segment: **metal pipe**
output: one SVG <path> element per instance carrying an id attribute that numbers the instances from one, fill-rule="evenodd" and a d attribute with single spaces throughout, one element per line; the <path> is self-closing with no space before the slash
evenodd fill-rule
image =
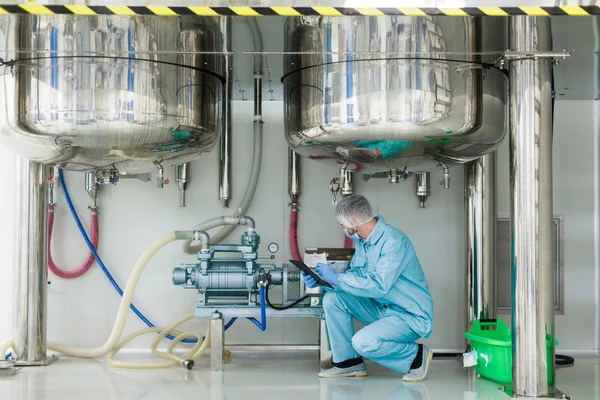
<path id="1" fill-rule="evenodd" d="M 555 393 L 554 338 L 552 243 L 553 204 L 552 199 L 552 95 L 551 79 L 552 58 L 513 59 L 509 65 L 510 91 L 510 149 L 511 207 L 512 254 L 513 266 L 512 270 L 513 394 L 523 397 L 550 397 Z M 509 48 L 514 51 L 551 51 L 551 33 L 549 18 L 522 16 L 512 16 L 509 22 Z M 547 356 L 547 342 L 551 350 L 551 357 Z"/>
<path id="2" fill-rule="evenodd" d="M 300 180 L 300 164 L 299 155 L 290 148 L 288 150 L 288 187 L 289 193 L 291 200 L 292 205 L 298 205 L 299 197 L 301 193 Z"/>
<path id="3" fill-rule="evenodd" d="M 231 156 L 232 126 L 231 122 L 232 110 L 233 83 L 232 74 L 232 56 L 226 55 L 224 60 L 225 64 L 225 68 L 226 90 L 224 96 L 224 105 L 222 113 L 222 132 L 220 144 L 219 169 L 220 184 L 219 193 L 219 197 L 223 207 L 228 208 L 231 197 Z M 226 53 L 230 53 L 232 49 L 232 45 L 231 26 L 229 17 L 221 17 L 222 31 L 224 35 L 223 46 Z"/>
<path id="4" fill-rule="evenodd" d="M 594 57 L 594 84 L 595 88 L 594 117 L 594 158 L 595 162 L 594 175 L 594 223 L 595 239 L 594 243 L 595 253 L 595 291 L 595 355 L 600 357 L 600 20 L 594 18 L 592 22 L 594 29 L 595 48 Z"/>
<path id="5" fill-rule="evenodd" d="M 185 195 L 189 181 L 189 162 L 181 164 L 175 166 L 175 170 L 176 180 L 179 188 L 180 194 L 180 207 L 186 207 Z"/>
<path id="6" fill-rule="evenodd" d="M 211 371 L 218 372 L 223 371 L 224 361 L 224 325 L 222 316 L 219 312 L 214 312 L 209 321 L 211 330 L 210 336 L 211 358 Z"/>
<path id="7" fill-rule="evenodd" d="M 239 219 L 239 225 L 244 225 L 248 229 L 254 230 L 255 228 L 255 223 L 254 219 L 248 216 L 240 216 Z"/>
<path id="8" fill-rule="evenodd" d="M 195 231 L 194 232 L 194 240 L 198 241 L 200 246 L 200 249 L 208 249 L 210 244 L 210 236 L 207 232 L 198 230 L 197 230 Z"/>
<path id="9" fill-rule="evenodd" d="M 253 47 L 256 52 L 254 55 L 253 66 L 255 75 L 261 75 L 264 73 L 263 62 L 263 56 L 262 52 L 264 47 L 263 42 L 262 34 L 257 22 L 257 18 L 247 18 L 246 21 L 250 29 L 253 42 Z"/>
<path id="10" fill-rule="evenodd" d="M 85 175 L 85 188 L 90 197 L 92 201 L 91 208 L 97 208 L 97 199 L 98 193 L 100 189 L 100 185 L 97 181 L 95 172 L 87 172 Z"/>
<path id="11" fill-rule="evenodd" d="M 449 172 L 449 167 L 445 165 L 442 165 L 443 173 L 443 179 L 440 183 L 445 189 L 449 189 L 450 187 L 450 182 L 451 180 Z"/>
<path id="12" fill-rule="evenodd" d="M 163 188 L 165 183 L 166 183 L 164 176 L 164 168 L 161 163 L 162 162 L 156 161 L 153 162 L 157 169 L 157 178 L 156 176 L 157 182 L 157 188 Z"/>
<path id="13" fill-rule="evenodd" d="M 354 171 L 348 169 L 349 164 L 347 161 L 340 169 L 340 178 L 339 176 L 341 194 L 343 197 L 348 196 L 354 194 Z"/>
<path id="14" fill-rule="evenodd" d="M 221 216 L 219 217 L 215 217 L 200 224 L 195 227 L 195 231 L 207 231 L 213 228 L 221 226 L 230 226 L 245 225 L 247 231 L 255 231 L 255 221 L 250 217 L 244 216 L 240 217 L 236 216 Z M 193 238 L 184 242 L 183 251 L 187 254 L 195 254 L 202 249 L 202 244 L 192 246 Z M 213 237 L 211 239 L 214 244 L 220 242 Z"/>
<path id="15" fill-rule="evenodd" d="M 416 195 L 418 196 L 420 204 L 419 208 L 425 208 L 425 204 L 427 200 L 430 195 L 430 173 L 427 172 L 423 173 L 416 173 Z"/>
<path id="16" fill-rule="evenodd" d="M 15 241 L 16 267 L 14 292 L 15 296 L 13 335 L 14 344 L 13 355 L 22 363 L 29 365 L 44 365 L 46 361 L 47 339 L 46 323 L 47 315 L 47 249 L 46 226 L 47 210 L 46 206 L 47 186 L 44 166 L 17 155 L 16 169 L 17 173 L 15 196 L 18 200 L 15 212 Z"/>
<path id="17" fill-rule="evenodd" d="M 497 315 L 495 282 L 496 278 L 496 235 L 495 172 L 495 152 L 468 163 L 465 167 L 466 220 L 467 302 L 467 330 L 471 328 L 474 321 L 480 319 L 494 319 Z"/>

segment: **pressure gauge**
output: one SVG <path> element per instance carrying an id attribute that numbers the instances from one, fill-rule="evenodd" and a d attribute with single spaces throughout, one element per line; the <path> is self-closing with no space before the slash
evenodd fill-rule
<path id="1" fill-rule="evenodd" d="M 279 248 L 278 244 L 274 243 L 275 242 L 269 244 L 268 249 L 271 253 L 277 253 L 279 249 Z"/>

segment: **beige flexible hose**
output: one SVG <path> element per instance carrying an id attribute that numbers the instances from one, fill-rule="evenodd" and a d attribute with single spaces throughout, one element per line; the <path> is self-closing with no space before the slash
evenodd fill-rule
<path id="1" fill-rule="evenodd" d="M 194 365 L 192 361 L 195 361 L 205 353 L 210 344 L 210 323 L 208 326 L 205 340 L 196 332 L 187 332 L 181 333 L 175 330 L 175 328 L 187 321 L 194 318 L 194 314 L 191 313 L 178 320 L 166 328 L 148 328 L 137 331 L 128 336 L 124 339 L 111 350 L 107 357 L 107 364 L 113 367 L 139 369 L 166 368 L 181 365 L 189 369 Z M 164 361 L 140 362 L 131 362 L 114 360 L 115 356 L 121 348 L 134 339 L 139 336 L 148 333 L 154 333 L 161 332 L 152 343 L 152 352 L 155 356 L 165 359 Z M 197 338 L 197 343 L 181 357 L 173 354 L 174 349 L 180 342 L 187 338 Z M 165 338 L 169 333 L 177 335 L 170 344 L 166 352 L 158 351 L 157 347 L 161 340 Z"/>
<path id="2" fill-rule="evenodd" d="M 210 343 L 209 339 L 204 340 L 198 332 L 182 332 L 175 330 L 178 326 L 194 317 L 193 313 L 187 315 L 165 328 L 147 328 L 135 332 L 119 342 L 122 335 L 135 289 L 144 270 L 152 257 L 165 245 L 176 240 L 190 240 L 193 236 L 193 231 L 177 231 L 166 234 L 154 242 L 143 254 L 134 267 L 127 282 L 119 307 L 116 319 L 110 336 L 102 346 L 95 348 L 76 348 L 51 342 L 48 343 L 48 349 L 70 356 L 85 358 L 93 358 L 102 357 L 108 354 L 108 364 L 114 367 L 127 368 L 163 368 L 182 365 L 188 368 L 193 367 L 193 362 L 205 353 Z M 152 344 L 152 353 L 156 356 L 166 360 L 145 363 L 117 361 L 113 358 L 123 346 L 142 334 L 159 332 Z M 185 338 L 197 338 L 197 343 L 181 357 L 172 354 L 175 348 Z M 157 350 L 158 344 L 170 333 L 177 335 L 165 352 Z M 0 342 L 0 354 L 4 355 L 9 348 L 14 348 L 15 344 L 11 337 Z M 206 337 L 210 337 L 210 326 L 209 324 Z"/>

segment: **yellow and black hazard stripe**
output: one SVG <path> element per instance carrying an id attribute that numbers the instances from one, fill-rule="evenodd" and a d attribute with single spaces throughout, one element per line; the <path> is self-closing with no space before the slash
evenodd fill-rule
<path id="1" fill-rule="evenodd" d="M 401 15 L 412 16 L 440 15 L 453 16 L 505 16 L 514 15 L 547 16 L 555 15 L 584 16 L 600 14 L 600 6 L 569 6 L 547 7 L 528 6 L 518 7 L 475 7 L 453 8 L 353 8 L 331 7 L 216 7 L 195 6 L 183 7 L 159 6 L 96 6 L 74 5 L 44 5 L 30 4 L 0 5 L 0 14 L 35 14 L 42 15 L 57 14 L 80 15 L 120 15 L 124 16 L 147 15 L 170 16 L 196 15 L 201 16 L 365 16 Z"/>

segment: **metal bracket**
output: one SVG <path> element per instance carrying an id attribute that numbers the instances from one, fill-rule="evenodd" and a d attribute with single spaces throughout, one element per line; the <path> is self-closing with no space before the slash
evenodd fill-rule
<path id="1" fill-rule="evenodd" d="M 573 55 L 573 52 L 568 51 L 564 48 L 562 51 L 554 52 L 516 51 L 506 50 L 497 62 L 500 66 L 501 69 L 505 69 L 506 62 L 525 60 L 533 59 L 534 60 L 541 59 L 550 58 L 555 65 L 558 64 L 559 60 L 564 60 Z"/>

